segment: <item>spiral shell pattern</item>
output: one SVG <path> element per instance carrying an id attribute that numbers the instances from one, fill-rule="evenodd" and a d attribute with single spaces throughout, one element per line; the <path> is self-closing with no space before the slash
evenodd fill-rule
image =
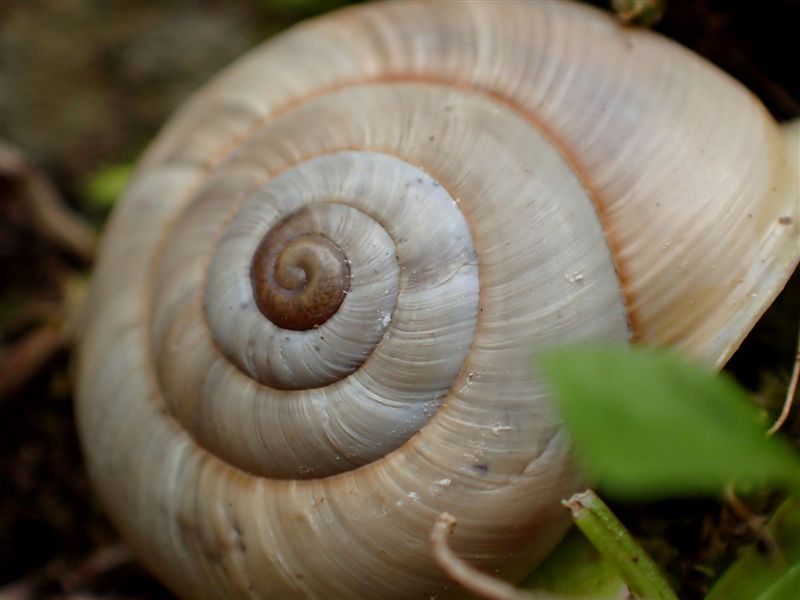
<path id="1" fill-rule="evenodd" d="M 312 478 L 346 471 L 384 456 L 407 441 L 434 413 L 463 368 L 474 335 L 479 309 L 478 261 L 467 223 L 455 200 L 442 185 L 413 164 L 379 152 L 347 151 L 327 153 L 295 163 L 273 178 L 252 167 L 252 181 L 242 174 L 241 166 L 270 154 L 273 133 L 265 130 L 265 136 L 237 156 L 235 169 L 222 168 L 197 192 L 199 201 L 181 220 L 167 244 L 153 304 L 153 353 L 162 358 L 158 381 L 171 412 L 214 454 L 251 473 L 278 478 Z M 318 298 L 341 298 L 330 318 L 290 328 L 275 322 L 279 316 L 303 317 L 318 314 L 308 306 Z M 258 288 L 283 290 L 294 295 L 270 311 L 261 310 L 256 300 Z M 268 263 L 263 269 L 275 272 L 257 279 L 252 272 L 254 260 Z M 328 270 L 334 292 L 312 284 Z M 231 197 L 242 199 L 231 216 Z M 186 398 L 181 389 L 196 389 L 199 393 Z M 296 281 L 282 284 L 279 277 L 290 278 L 294 269 Z M 226 392 L 231 386 L 240 391 L 236 396 Z M 224 224 L 215 231 L 205 223 Z M 193 361 L 180 360 L 191 352 Z"/>
<path id="2" fill-rule="evenodd" d="M 532 369 L 531 352 L 558 343 L 585 339 L 638 340 L 679 345 L 712 362 L 723 360 L 759 306 L 701 316 L 694 304 L 745 307 L 751 288 L 780 278 L 792 261 L 782 258 L 765 274 L 747 265 L 787 244 L 787 229 L 771 213 L 798 210 L 785 200 L 786 175 L 770 161 L 784 151 L 777 128 L 747 94 L 700 60 L 653 35 L 623 29 L 593 9 L 561 3 L 400 3 L 350 9 L 296 28 L 256 50 L 224 72 L 183 108 L 150 149 L 110 224 L 93 281 L 80 347 L 78 418 L 91 475 L 112 518 L 149 568 L 185 598 L 416 598 L 451 588 L 430 557 L 427 535 L 436 516 L 446 509 L 460 520 L 452 543 L 467 560 L 517 580 L 556 543 L 568 520 L 558 501 L 580 484 L 546 386 Z M 676 276 L 673 271 L 685 261 L 728 262 L 739 270 Z M 757 139 L 768 150 L 750 160 L 747 181 L 727 166 Z M 716 134 L 712 116 L 722 107 L 735 117 L 739 130 L 733 137 Z M 696 201 L 682 201 L 690 162 L 706 160 L 691 188 L 706 186 Z M 691 135 L 674 135 L 680 111 L 694 115 Z M 720 240 L 700 246 L 713 220 L 724 224 Z M 716 277 L 738 282 L 733 292 L 712 286 Z M 742 250 L 729 262 L 719 245 Z M 759 215 L 744 228 L 739 210 Z M 706 92 L 692 92 L 702 78 Z"/>

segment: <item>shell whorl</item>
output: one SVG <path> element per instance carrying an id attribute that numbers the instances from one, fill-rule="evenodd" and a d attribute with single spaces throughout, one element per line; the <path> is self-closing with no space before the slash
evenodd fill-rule
<path id="1" fill-rule="evenodd" d="M 280 328 L 301 331 L 317 328 L 336 314 L 350 288 L 351 276 L 348 257 L 343 249 L 325 235 L 324 228 L 318 226 L 310 210 L 302 209 L 278 224 L 266 235 L 255 251 L 251 265 L 250 274 L 255 302 L 262 314 Z"/>
<path id="2" fill-rule="evenodd" d="M 767 299 L 750 302 L 753 290 L 781 278 L 797 257 L 775 259 L 777 248 L 797 245 L 797 229 L 780 224 L 777 215 L 798 213 L 779 173 L 782 142 L 776 127 L 750 96 L 700 60 L 654 35 L 623 29 L 592 9 L 560 3 L 402 3 L 353 8 L 299 27 L 247 55 L 212 82 L 181 111 L 152 146 L 111 222 L 94 276 L 80 350 L 78 418 L 90 470 L 104 505 L 144 562 L 177 592 L 188 598 L 275 597 L 421 597 L 449 586 L 429 557 L 428 532 L 436 516 L 446 509 L 460 519 L 453 541 L 464 557 L 513 579 L 522 577 L 559 539 L 568 518 L 557 501 L 579 485 L 546 385 L 531 373 L 531 351 L 557 343 L 597 338 L 675 344 L 713 363 L 725 358 Z M 723 137 L 715 120 L 721 108 L 737 123 L 737 131 Z M 720 225 L 717 241 L 705 241 L 713 221 Z M 749 165 L 737 172 L 729 165 L 743 156 Z M 767 273 L 757 269 L 767 258 L 775 267 Z"/>

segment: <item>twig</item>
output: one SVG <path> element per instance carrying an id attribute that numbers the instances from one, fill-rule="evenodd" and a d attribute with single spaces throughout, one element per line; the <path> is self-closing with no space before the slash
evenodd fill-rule
<path id="1" fill-rule="evenodd" d="M 772 435 L 781 428 L 786 421 L 791 411 L 800 376 L 800 329 L 798 335 L 798 339 L 793 368 L 786 395 L 781 412 L 776 420 L 767 432 L 767 435 Z"/>
<path id="2" fill-rule="evenodd" d="M 18 389 L 34 376 L 51 357 L 66 344 L 66 339 L 61 328 L 50 325 L 43 325 L 29 333 L 21 339 L 7 347 L 0 349 L 0 398 L 6 397 Z"/>
<path id="3" fill-rule="evenodd" d="M 33 225 L 41 234 L 89 263 L 94 255 L 97 237 L 93 229 L 78 215 L 68 208 L 60 194 L 47 178 L 27 161 L 21 151 L 0 139 L 0 176 L 8 179 L 13 183 L 15 192 L 21 196 L 26 207 L 30 212 Z"/>
<path id="4" fill-rule="evenodd" d="M 724 494 L 725 499 L 730 508 L 737 517 L 742 520 L 747 528 L 771 555 L 778 556 L 780 551 L 779 546 L 773 536 L 766 527 L 766 523 L 767 519 L 759 516 L 754 513 L 740 500 L 736 494 L 734 484 L 732 483 L 725 487 Z"/>
<path id="5" fill-rule="evenodd" d="M 99 575 L 106 573 L 132 560 L 132 555 L 129 548 L 124 544 L 120 543 L 115 545 L 101 548 L 90 555 L 74 568 L 66 571 L 59 578 L 63 588 L 67 590 L 72 590 L 85 585 Z"/>
<path id="6" fill-rule="evenodd" d="M 522 591 L 503 581 L 488 575 L 476 569 L 457 556 L 450 547 L 448 543 L 448 538 L 455 528 L 456 519 L 447 513 L 443 513 L 437 520 L 432 529 L 430 537 L 434 558 L 440 567 L 455 581 L 469 591 L 488 600 L 556 600 L 555 596 L 545 593 Z"/>
<path id="7" fill-rule="evenodd" d="M 71 570 L 59 560 L 53 562 L 41 569 L 16 582 L 0 587 L 0 600 L 32 600 L 41 597 L 39 592 L 44 585 L 54 581 L 59 582 L 62 590 L 69 591 L 88 584 L 95 578 L 119 567 L 132 560 L 130 550 L 123 543 L 102 548 L 87 557 Z"/>

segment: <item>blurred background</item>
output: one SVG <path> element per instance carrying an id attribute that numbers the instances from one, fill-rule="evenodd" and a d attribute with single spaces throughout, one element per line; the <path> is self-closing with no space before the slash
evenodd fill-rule
<path id="1" fill-rule="evenodd" d="M 69 353 L 71 319 L 90 271 L 95 239 L 139 156 L 172 111 L 206 79 L 248 49 L 298 21 L 350 3 L 335 0 L 0 0 L 0 599 L 49 598 L 170 598 L 169 594 L 137 566 L 103 516 L 86 480 L 73 421 Z M 655 29 L 702 54 L 748 86 L 779 120 L 800 116 L 800 50 L 797 43 L 800 0 L 738 2 L 717 0 L 671 0 Z M 700 598 L 713 574 L 713 568 L 731 558 L 739 545 L 752 540 L 752 534 L 723 502 L 711 499 L 616 507 L 648 549 L 665 566 L 684 598 Z M 788 379 L 800 315 L 800 285 L 797 275 L 728 367 L 766 406 L 779 401 Z M 607 1 L 592 2 L 607 9 Z"/>

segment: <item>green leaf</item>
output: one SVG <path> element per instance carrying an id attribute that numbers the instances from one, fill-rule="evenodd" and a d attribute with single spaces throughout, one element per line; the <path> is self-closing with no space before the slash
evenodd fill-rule
<path id="1" fill-rule="evenodd" d="M 95 172 L 90 176 L 83 193 L 90 207 L 104 209 L 110 208 L 122 194 L 134 170 L 134 165 L 127 163 L 106 167 Z"/>
<path id="2" fill-rule="evenodd" d="M 766 533 L 772 537 L 776 547 L 774 552 L 767 552 L 754 546 L 747 548 L 715 584 L 707 596 L 705 600 L 727 600 L 731 598 L 751 598 L 761 600 L 797 600 L 800 587 L 800 502 L 791 498 L 783 503 L 770 520 L 766 527 Z"/>
<path id="3" fill-rule="evenodd" d="M 732 480 L 738 485 L 776 484 L 800 490 L 800 456 L 782 439 L 767 437 L 759 420 L 759 412 L 744 391 L 725 375 L 714 375 L 668 352 L 627 346 L 605 346 L 589 345 L 556 349 L 538 356 L 536 365 L 543 369 L 553 386 L 561 414 L 575 442 L 578 456 L 590 474 L 598 478 L 605 493 L 619 497 L 654 497 L 683 494 L 715 494 Z"/>
<path id="4" fill-rule="evenodd" d="M 800 565 L 796 565 L 790 569 L 776 582 L 760 596 L 756 600 L 797 600 L 800 589 Z"/>
<path id="5" fill-rule="evenodd" d="M 598 551 L 580 530 L 574 528 L 547 558 L 519 587 L 549 592 L 556 596 L 573 600 L 594 600 L 598 598 L 624 598 L 627 587 L 610 563 L 602 557 Z"/>

